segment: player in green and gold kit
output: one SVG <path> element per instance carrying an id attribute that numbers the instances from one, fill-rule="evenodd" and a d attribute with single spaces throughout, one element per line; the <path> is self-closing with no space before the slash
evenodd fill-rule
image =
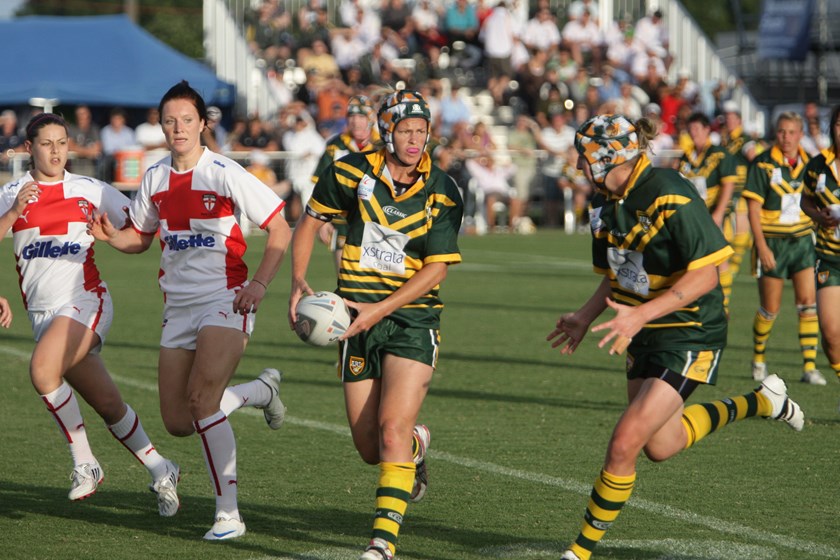
<path id="1" fill-rule="evenodd" d="M 748 166 L 757 153 L 755 140 L 744 131 L 740 108 L 735 101 L 729 100 L 723 103 L 724 127 L 722 134 L 722 144 L 736 161 L 736 181 L 733 196 L 733 214 L 729 224 L 724 230 L 725 234 L 728 230 L 732 230 L 732 245 L 734 252 L 729 262 L 732 276 L 736 276 L 741 266 L 743 256 L 752 245 L 746 200 L 741 196 L 745 185 Z"/>
<path id="2" fill-rule="evenodd" d="M 785 279 L 792 279 L 796 305 L 799 317 L 799 339 L 803 362 L 801 382 L 825 386 L 826 381 L 815 365 L 819 329 L 816 305 L 816 293 L 813 276 L 815 257 L 811 220 L 800 208 L 800 200 L 804 185 L 805 168 L 809 158 L 799 144 L 803 135 L 802 117 L 792 111 L 779 114 L 776 124 L 776 143 L 772 148 L 756 157 L 749 168 L 743 196 L 747 199 L 750 223 L 754 239 L 753 260 L 753 273 L 758 279 L 760 306 L 754 318 L 752 377 L 756 380 L 763 380 L 767 374 L 765 355 L 766 346 L 781 305 Z"/>
<path id="3" fill-rule="evenodd" d="M 636 477 L 636 461 L 642 451 L 654 461 L 664 461 L 731 422 L 754 416 L 778 418 L 800 431 L 805 423 L 801 408 L 787 396 L 786 384 L 777 376 L 769 376 L 754 392 L 714 402 L 685 406 L 685 401 L 699 385 L 715 383 L 720 356 L 726 343 L 727 324 L 718 277 L 718 267 L 732 252 L 693 185 L 673 169 L 654 168 L 644 151 L 656 132 L 652 122 L 641 118 L 635 125 L 620 115 L 599 115 L 585 122 L 576 133 L 575 145 L 581 156 L 580 165 L 599 191 L 592 202 L 591 221 L 594 268 L 604 277 L 594 294 L 578 311 L 562 315 L 547 338 L 566 355 L 575 351 L 594 320 L 609 307 L 615 311 L 615 317 L 591 329 L 606 332 L 598 347 L 610 346 L 610 354 L 627 352 L 628 406 L 613 431 L 602 472 L 596 478 L 580 534 L 562 556 L 562 560 L 589 560 L 594 549 L 631 495 Z"/>
<path id="4" fill-rule="evenodd" d="M 369 98 L 362 95 L 354 95 L 349 99 L 346 114 L 347 123 L 345 131 L 330 138 L 313 174 L 312 183 L 317 183 L 320 176 L 333 162 L 349 154 L 373 150 L 375 142 L 379 136 L 374 126 L 376 119 L 375 111 Z M 340 267 L 342 250 L 345 242 L 347 228 L 346 221 L 340 217 L 324 225 L 319 232 L 319 236 L 330 248 L 335 257 L 336 272 Z"/>
<path id="5" fill-rule="evenodd" d="M 805 186 L 801 202 L 801 208 L 818 226 L 815 251 L 818 259 L 816 265 L 817 308 L 824 351 L 835 374 L 840 378 L 840 289 L 840 104 L 832 110 L 829 128 L 832 145 L 811 160 L 805 170 Z"/>
<path id="6" fill-rule="evenodd" d="M 710 121 L 705 114 L 697 112 L 688 117 L 688 132 L 692 142 L 693 150 L 684 154 L 679 161 L 679 171 L 691 181 L 704 201 L 716 225 L 724 232 L 725 221 L 729 219 L 732 209 L 732 199 L 737 179 L 736 162 L 724 147 L 713 145 L 710 140 L 711 128 Z M 727 259 L 720 263 L 718 267 L 724 299 L 724 308 L 728 312 L 733 277 Z"/>
<path id="7" fill-rule="evenodd" d="M 454 180 L 433 164 L 426 150 L 432 123 L 428 105 L 419 93 L 403 90 L 387 95 L 378 112 L 379 131 L 385 146 L 376 151 L 347 155 L 323 171 L 302 220 L 297 225 L 293 239 L 293 265 L 289 317 L 294 326 L 296 306 L 301 297 L 312 292 L 305 277 L 318 228 L 338 215 L 346 218 L 348 229 L 338 277 L 338 291 L 356 316 L 340 342 L 340 362 L 347 414 L 355 446 L 364 461 L 380 467 L 372 540 L 359 560 L 392 560 L 408 500 L 419 501 L 427 489 L 425 455 L 430 439 L 429 429 L 416 423 L 438 358 L 441 303 L 438 291 L 450 265 L 462 261 L 457 242 L 464 205 Z"/>

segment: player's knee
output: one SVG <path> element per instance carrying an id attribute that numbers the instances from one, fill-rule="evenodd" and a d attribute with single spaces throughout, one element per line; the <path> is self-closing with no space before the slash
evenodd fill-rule
<path id="1" fill-rule="evenodd" d="M 608 455 L 611 462 L 625 464 L 630 463 L 634 463 L 641 450 L 642 444 L 636 438 L 629 435 L 623 435 L 617 432 L 610 441 L 608 451 Z"/>

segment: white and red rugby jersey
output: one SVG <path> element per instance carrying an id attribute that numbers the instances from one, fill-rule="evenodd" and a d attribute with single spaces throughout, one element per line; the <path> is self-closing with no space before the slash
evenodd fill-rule
<path id="1" fill-rule="evenodd" d="M 130 216 L 134 226 L 140 233 L 150 235 L 159 230 L 162 252 L 159 276 L 159 284 L 168 305 L 183 306 L 214 300 L 222 292 L 242 286 L 248 278 L 248 270 L 243 258 L 247 246 L 238 221 L 247 218 L 264 228 L 273 216 L 282 210 L 284 203 L 271 189 L 233 160 L 206 149 L 194 168 L 185 172 L 177 172 L 171 166 L 171 158 L 167 157 L 148 169 L 143 177 L 140 188 L 131 205 Z"/>
<path id="2" fill-rule="evenodd" d="M 31 311 L 49 310 L 71 302 L 82 293 L 105 289 L 94 261 L 94 238 L 87 233 L 86 226 L 90 214 L 94 211 L 107 214 L 116 227 L 121 227 L 125 220 L 123 208 L 130 203 L 128 198 L 108 184 L 88 177 L 65 172 L 63 181 L 39 184 L 42 193 L 36 202 L 30 203 L 12 226 L 14 249 L 24 306 Z M 23 185 L 35 179 L 28 173 L 19 179 L 5 185 L 0 192 L 0 215 L 14 206 L 17 195 Z"/>

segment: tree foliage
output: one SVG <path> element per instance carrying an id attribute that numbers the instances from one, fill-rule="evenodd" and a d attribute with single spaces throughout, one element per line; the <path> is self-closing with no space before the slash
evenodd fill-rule
<path id="1" fill-rule="evenodd" d="M 202 0 L 27 0 L 18 11 L 17 15 L 85 16 L 126 13 L 132 4 L 136 7 L 137 23 L 148 32 L 163 42 L 186 55 L 199 60 L 204 57 L 202 19 Z"/>

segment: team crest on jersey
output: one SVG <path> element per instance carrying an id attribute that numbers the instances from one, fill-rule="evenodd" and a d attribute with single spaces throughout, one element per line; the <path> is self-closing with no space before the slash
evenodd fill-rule
<path id="1" fill-rule="evenodd" d="M 202 196 L 203 203 L 205 207 L 208 211 L 212 211 L 216 204 L 217 198 L 215 194 L 208 193 Z"/>
<path id="2" fill-rule="evenodd" d="M 650 216 L 645 213 L 641 211 L 637 211 L 637 220 L 646 233 L 650 230 L 652 223 Z"/>
<path id="3" fill-rule="evenodd" d="M 90 215 L 89 201 L 85 200 L 78 200 L 78 205 L 80 209 L 82 212 L 86 217 Z"/>
<path id="4" fill-rule="evenodd" d="M 819 284 L 823 284 L 827 282 L 829 278 L 829 271 L 819 271 L 817 275 L 817 280 Z"/>
<path id="5" fill-rule="evenodd" d="M 365 366 L 365 359 L 360 357 L 351 356 L 349 362 L 349 368 L 350 372 L 354 375 L 358 375 L 364 370 Z"/>

